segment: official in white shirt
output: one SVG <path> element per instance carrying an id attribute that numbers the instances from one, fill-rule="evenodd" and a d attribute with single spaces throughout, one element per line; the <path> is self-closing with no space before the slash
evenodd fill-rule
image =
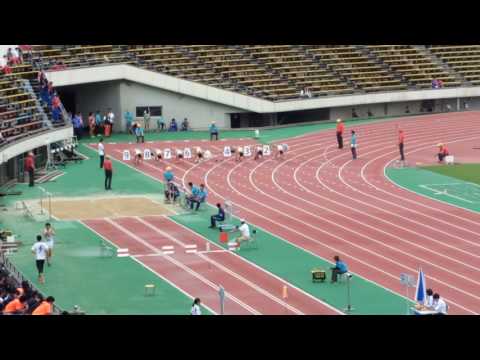
<path id="1" fill-rule="evenodd" d="M 201 310 L 200 306 L 201 300 L 199 298 L 195 298 L 193 303 L 192 306 L 191 311 L 191 315 L 201 315 Z"/>
<path id="2" fill-rule="evenodd" d="M 437 314 L 438 315 L 447 315 L 448 309 L 448 307 L 446 303 L 440 296 L 437 292 L 436 294 L 433 295 L 433 309 Z"/>
<path id="3" fill-rule="evenodd" d="M 433 294 L 434 294 L 432 289 L 427 289 L 426 292 L 426 298 L 424 304 L 425 307 L 429 309 L 432 309 L 433 307 Z"/>
<path id="4" fill-rule="evenodd" d="M 42 236 L 38 234 L 36 240 L 38 241 L 33 245 L 31 249 L 33 254 L 35 255 L 36 262 L 36 266 L 38 271 L 38 278 L 39 282 L 43 284 L 45 281 L 43 273 L 44 265 L 45 261 L 47 257 L 49 248 L 47 244 L 42 241 Z"/>
<path id="5" fill-rule="evenodd" d="M 103 142 L 103 138 L 100 138 L 98 146 L 98 152 L 100 159 L 100 168 L 102 169 L 103 167 L 105 154 L 105 150 Z"/>
<path id="6" fill-rule="evenodd" d="M 242 235 L 238 237 L 234 240 L 237 242 L 238 249 L 240 249 L 241 243 L 245 241 L 249 241 L 251 239 L 250 234 L 250 229 L 248 225 L 243 218 L 242 220 L 241 218 L 241 225 L 236 228 L 241 234 Z"/>

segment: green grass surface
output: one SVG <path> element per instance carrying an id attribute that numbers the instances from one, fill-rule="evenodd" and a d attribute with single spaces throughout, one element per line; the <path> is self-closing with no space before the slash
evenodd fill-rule
<path id="1" fill-rule="evenodd" d="M 441 166 L 435 166 L 423 167 L 423 169 L 439 174 L 468 182 L 471 182 L 480 185 L 480 164 L 458 164 L 460 165 L 448 166 L 439 165 Z"/>
<path id="2" fill-rule="evenodd" d="M 344 282 L 332 284 L 328 282 L 322 283 L 313 283 L 310 271 L 315 268 L 329 269 L 333 264 L 298 248 L 264 231 L 257 229 L 259 248 L 248 248 L 242 249 L 237 253 L 243 257 L 327 303 L 332 306 L 342 311 L 347 306 L 347 286 Z M 351 281 L 352 302 L 355 309 L 354 314 L 363 315 L 377 315 L 394 314 L 401 315 L 406 314 L 407 306 L 405 299 L 381 287 L 358 276 L 354 276 Z M 214 242 L 223 246 L 218 240 L 219 230 L 208 228 L 210 215 L 214 213 L 211 207 L 194 214 L 183 214 L 170 217 L 175 221 L 187 227 Z"/>

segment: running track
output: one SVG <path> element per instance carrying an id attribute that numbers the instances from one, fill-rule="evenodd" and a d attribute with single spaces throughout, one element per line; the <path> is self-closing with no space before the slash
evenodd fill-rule
<path id="1" fill-rule="evenodd" d="M 356 126 L 359 144 L 359 160 L 352 161 L 348 145 L 343 151 L 336 148 L 334 130 L 312 134 L 284 141 L 290 148 L 284 161 L 268 158 L 257 162 L 250 160 L 238 163 L 233 160 L 209 161 L 196 164 L 186 161 L 172 163 L 178 182 L 204 182 L 209 188 L 209 202 L 213 204 L 226 198 L 235 202 L 238 216 L 316 255 L 330 260 L 337 253 L 346 260 L 353 272 L 400 294 L 405 293 L 399 282 L 399 275 L 404 272 L 415 274 L 420 265 L 426 273 L 427 285 L 443 296 L 448 303 L 452 314 L 480 314 L 480 214 L 429 199 L 397 187 L 384 177 L 385 168 L 399 157 L 396 142 L 398 125 L 406 132 L 406 154 L 408 162 L 434 163 L 435 144 L 444 141 L 459 162 L 478 161 L 472 155 L 472 149 L 480 140 L 479 112 L 468 113 L 433 115 Z M 149 162 L 139 166 L 138 170 L 160 180 L 166 163 Z M 107 145 L 107 150 L 119 160 L 125 145 Z M 218 154 L 226 142 L 201 144 Z"/>

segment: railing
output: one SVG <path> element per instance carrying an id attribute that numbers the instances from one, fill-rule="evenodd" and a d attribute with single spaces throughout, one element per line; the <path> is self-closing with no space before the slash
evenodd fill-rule
<path id="1" fill-rule="evenodd" d="M 37 288 L 27 279 L 23 275 L 13 264 L 6 256 L 4 252 L 0 252 L 0 265 L 5 268 L 14 279 L 20 284 L 24 281 L 28 283 L 30 288 L 39 293 L 45 298 L 45 295 Z M 55 304 L 53 306 L 53 313 L 57 315 L 61 314 L 63 310 Z"/>

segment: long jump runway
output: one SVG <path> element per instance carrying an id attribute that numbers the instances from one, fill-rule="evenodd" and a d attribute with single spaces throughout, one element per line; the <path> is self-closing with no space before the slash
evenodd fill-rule
<path id="1" fill-rule="evenodd" d="M 346 131 L 346 146 L 342 151 L 336 148 L 334 130 L 312 134 L 284 141 L 290 147 L 284 160 L 274 160 L 272 156 L 259 161 L 210 160 L 196 164 L 190 161 L 146 162 L 138 166 L 138 170 L 161 181 L 163 170 L 167 163 L 174 168 L 177 181 L 182 184 L 203 182 L 208 186 L 210 204 L 228 199 L 234 202 L 238 216 L 318 256 L 329 259 L 338 254 L 344 258 L 353 272 L 400 294 L 405 293 L 399 279 L 401 273 L 415 274 L 421 266 L 426 274 L 427 284 L 448 301 L 451 314 L 480 314 L 480 214 L 429 199 L 398 187 L 385 178 L 385 168 L 398 158 L 397 135 L 399 125 L 406 133 L 405 151 L 409 163 L 435 164 L 436 143 L 445 142 L 458 162 L 479 161 L 472 156 L 472 148 L 480 142 L 479 112 L 467 112 L 456 114 L 431 115 L 357 126 L 349 124 Z M 359 160 L 352 161 L 348 139 L 350 128 L 357 131 Z M 226 142 L 207 143 L 199 145 L 220 155 Z M 123 145 L 107 145 L 107 151 L 121 161 Z M 218 256 L 229 258 L 231 253 Z"/>

